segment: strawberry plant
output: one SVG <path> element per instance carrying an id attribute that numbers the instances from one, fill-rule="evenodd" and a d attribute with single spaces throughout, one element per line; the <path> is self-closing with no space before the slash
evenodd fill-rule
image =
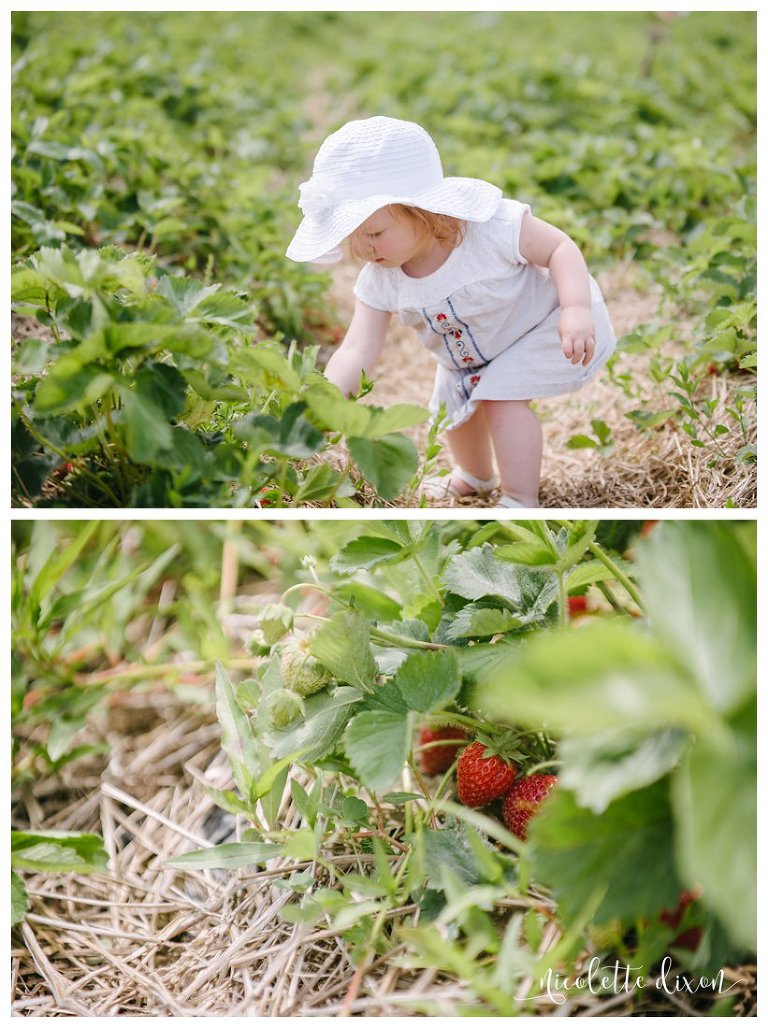
<path id="1" fill-rule="evenodd" d="M 82 523 L 64 546 L 54 525 L 42 521 L 34 527 L 26 546 L 20 546 L 12 565 L 11 593 L 12 653 L 11 661 L 12 785 L 27 790 L 36 780 L 56 774 L 70 763 L 104 753 L 106 744 L 76 741 L 89 716 L 102 707 L 111 688 L 107 681 L 83 685 L 79 672 L 106 651 L 113 655 L 118 644 L 122 646 L 127 621 L 143 606 L 147 596 L 178 553 L 179 546 L 171 546 L 145 562 L 133 567 L 119 548 L 119 537 L 111 526 L 101 527 L 98 522 Z M 28 909 L 28 897 L 21 872 L 58 874 L 106 872 L 109 858 L 101 838 L 97 834 L 62 831 L 11 830 L 11 902 L 13 924 L 23 921 Z M 83 554 L 100 542 L 99 557 L 90 567 Z"/>
<path id="2" fill-rule="evenodd" d="M 235 788 L 209 790 L 219 804 L 243 822 L 236 841 L 183 854 L 169 861 L 178 869 L 250 867 L 286 855 L 314 870 L 284 880 L 286 922 L 323 925 L 347 941 L 360 968 L 397 949 L 410 968 L 431 967 L 470 981 L 474 1001 L 463 1012 L 520 1013 L 548 969 L 579 971 L 595 953 L 651 968 L 670 951 L 682 966 L 708 974 L 755 949 L 756 561 L 754 524 L 730 522 L 660 523 L 644 538 L 637 522 L 622 533 L 611 523 L 551 521 L 467 522 L 384 521 L 361 524 L 324 566 L 312 560 L 281 600 L 292 616 L 265 609 L 255 644 L 264 657 L 253 678 L 237 680 L 220 664 L 216 676 L 217 711 Z M 433 769 L 420 763 L 425 727 L 438 733 L 450 725 L 467 736 L 449 763 Z M 299 697 L 288 717 L 275 721 L 275 705 L 307 671 L 283 659 L 294 648 L 311 661 L 313 692 Z M 330 858 L 339 848 L 372 858 L 352 871 L 341 871 Z M 571 621 L 568 598 L 589 590 L 591 617 Z M 298 599 L 317 595 L 324 602 L 306 613 Z M 686 892 L 697 898 L 676 913 Z"/>
<path id="3" fill-rule="evenodd" d="M 299 565 L 299 555 L 291 557 L 293 541 L 262 524 L 238 535 L 225 524 L 186 522 L 106 522 L 18 521 L 13 523 L 11 578 L 11 681 L 10 685 L 12 824 L 10 843 L 12 923 L 25 919 L 29 902 L 25 881 L 30 876 L 102 873 L 108 871 L 106 845 L 94 831 L 79 832 L 39 826 L 51 783 L 55 783 L 54 795 L 66 794 L 66 777 L 107 764 L 117 732 L 113 724 L 111 736 L 102 727 L 120 707 L 130 689 L 151 691 L 174 681 L 190 703 L 201 699 L 191 682 L 216 659 L 231 656 L 231 642 L 224 634 L 213 597 L 218 596 L 219 572 L 227 545 L 238 544 L 239 563 L 257 578 L 274 575 L 276 563 L 269 546 L 279 546 L 280 559 L 288 569 Z M 254 658 L 239 656 L 250 667 Z M 27 809 L 35 811 L 31 824 Z M 275 617 L 287 617 L 284 608 Z"/>
<path id="4" fill-rule="evenodd" d="M 284 350 L 276 339 L 253 344 L 253 307 L 236 293 L 183 276 L 166 275 L 145 254 L 125 254 L 114 247 L 75 252 L 64 246 L 40 250 L 15 270 L 12 288 L 17 313 L 37 320 L 40 337 L 29 337 L 18 351 L 12 434 L 14 494 L 19 502 L 149 506 L 252 505 L 263 501 L 265 489 L 273 489 L 278 505 L 339 502 L 354 505 L 360 479 L 351 459 L 340 470 L 315 458 L 343 435 L 356 463 L 380 496 L 392 499 L 418 470 L 416 447 L 399 431 L 426 418 L 427 412 L 412 405 L 395 405 L 387 409 L 354 404 L 314 370 L 315 351 Z"/>

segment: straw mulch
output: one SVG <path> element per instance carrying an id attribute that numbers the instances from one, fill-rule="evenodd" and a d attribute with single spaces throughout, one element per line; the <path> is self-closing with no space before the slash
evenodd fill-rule
<path id="1" fill-rule="evenodd" d="M 540 501 L 543 508 L 721 508 L 729 504 L 744 508 L 756 506 L 756 465 L 713 460 L 709 448 L 694 447 L 685 431 L 672 420 L 652 432 L 641 432 L 625 415 L 639 406 L 636 398 L 629 398 L 603 373 L 578 393 L 536 401 L 534 405 L 545 431 Z M 368 401 L 385 407 L 398 402 L 428 405 L 433 377 L 432 358 L 421 348 L 414 333 L 394 319 L 376 375 L 376 385 Z M 638 281 L 631 264 L 600 278 L 618 338 L 659 317 L 660 291 Z M 630 374 L 654 400 L 651 409 L 660 410 L 676 406 L 667 393 L 675 388 L 670 380 L 650 387 L 651 355 L 630 353 L 619 356 L 617 372 Z M 725 410 L 733 404 L 735 386 L 749 384 L 749 376 L 713 375 L 706 384 L 706 394 L 698 398 L 716 402 L 712 423 L 733 424 Z M 614 446 L 610 455 L 603 456 L 592 450 L 569 450 L 565 444 L 575 434 L 593 435 L 590 423 L 594 418 L 604 421 L 611 429 Z M 334 270 L 334 299 L 342 320 L 351 314 L 353 285 L 358 269 L 345 263 Z M 756 407 L 750 402 L 744 409 L 745 423 L 749 425 L 749 443 L 756 442 Z M 498 500 L 498 493 L 487 500 L 462 500 L 460 506 L 492 507 Z M 426 437 L 425 425 L 407 431 L 422 451 Z M 682 347 L 669 348 L 665 356 L 675 360 L 683 356 Z M 734 433 L 722 444 L 734 451 L 740 445 Z M 450 467 L 449 454 L 446 447 L 436 467 Z M 687 327 L 682 317 L 679 322 L 681 340 L 687 338 Z"/>
<path id="2" fill-rule="evenodd" d="M 80 761 L 13 798 L 14 827 L 102 832 L 110 858 L 110 874 L 25 875 L 32 906 L 25 925 L 14 930 L 12 945 L 12 1013 L 17 1016 L 448 1016 L 473 999 L 470 985 L 433 970 L 410 967 L 402 945 L 356 969 L 348 943 L 324 921 L 312 926 L 286 923 L 280 911 L 295 895 L 276 884 L 298 870 L 313 872 L 319 885 L 331 884 L 327 869 L 281 857 L 260 870 L 177 871 L 163 862 L 183 852 L 235 839 L 244 826 L 217 808 L 202 784 L 230 785 L 217 725 L 210 714 L 163 690 L 117 694 L 100 731 L 110 746 L 107 766 Z M 571 998 L 558 1014 L 629 1015 L 671 1013 L 697 1017 L 708 998 L 666 996 L 647 988 L 642 995 Z M 726 972 L 736 986 L 737 1013 L 746 1017 L 754 1012 L 754 967 Z M 341 872 L 374 860 L 373 856 L 348 854 L 337 846 L 328 853 L 328 862 Z M 286 790 L 280 822 L 297 828 L 301 820 Z M 542 942 L 542 953 L 558 940 L 555 921 Z M 407 918 L 414 908 L 392 912 L 395 919 Z M 394 820 L 388 830 L 395 837 L 402 829 Z M 539 1013 L 549 1015 L 554 1009 L 543 1001 Z"/>

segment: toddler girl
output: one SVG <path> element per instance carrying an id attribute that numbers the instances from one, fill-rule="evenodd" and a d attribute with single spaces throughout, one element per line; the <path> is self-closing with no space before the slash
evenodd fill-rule
<path id="1" fill-rule="evenodd" d="M 366 261 L 355 285 L 356 308 L 344 340 L 327 365 L 326 376 L 348 394 L 357 391 L 362 370 L 370 377 L 383 345 L 392 313 L 416 329 L 421 342 L 437 358 L 438 366 L 430 408 L 435 415 L 443 403 L 448 415 L 447 439 L 455 467 L 449 475 L 426 481 L 426 491 L 432 500 L 487 494 L 501 485 L 500 507 L 537 507 L 542 449 L 542 430 L 529 402 L 533 399 L 577 390 L 600 369 L 615 348 L 615 338 L 599 287 L 589 274 L 580 250 L 565 233 L 532 215 L 528 205 L 502 197 L 500 189 L 480 179 L 444 177 L 437 147 L 424 129 L 413 123 L 381 116 L 350 122 L 324 140 L 315 160 L 311 179 L 300 186 L 301 223 L 286 253 L 293 260 L 329 263 L 341 259 L 340 243 L 348 239 L 353 254 Z"/>

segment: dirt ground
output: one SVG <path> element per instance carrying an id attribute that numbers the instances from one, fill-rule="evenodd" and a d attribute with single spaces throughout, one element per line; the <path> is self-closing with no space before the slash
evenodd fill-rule
<path id="1" fill-rule="evenodd" d="M 727 462 L 708 467 L 707 451 L 693 448 L 683 429 L 671 422 L 650 433 L 641 433 L 625 415 L 637 406 L 604 373 L 577 393 L 539 400 L 533 405 L 545 429 L 540 503 L 546 508 L 590 507 L 649 508 L 719 508 L 730 502 L 743 508 L 756 505 L 754 466 Z M 394 403 L 429 404 L 434 370 L 433 358 L 422 349 L 413 330 L 400 324 L 395 317 L 376 376 L 376 386 L 367 400 L 384 408 Z M 598 276 L 618 339 L 642 324 L 652 322 L 659 312 L 660 292 L 638 281 L 638 275 L 631 265 L 620 266 L 607 275 Z M 571 436 L 582 433 L 592 435 L 591 419 L 600 419 L 610 427 L 615 447 L 608 457 L 589 449 L 571 450 L 565 446 Z M 343 323 L 350 318 L 353 306 L 352 288 L 359 269 L 345 262 L 334 269 L 333 300 Z M 624 353 L 616 358 L 617 367 L 649 380 L 651 358 L 648 354 Z M 709 398 L 717 401 L 719 411 L 728 405 L 733 380 L 724 375 L 711 377 Z M 670 382 L 655 387 L 655 410 L 673 406 L 667 395 Z M 422 451 L 428 428 L 422 424 L 407 432 Z M 492 506 L 498 501 L 498 493 L 485 500 L 462 500 L 460 506 Z M 447 447 L 438 459 L 438 468 L 451 466 Z"/>

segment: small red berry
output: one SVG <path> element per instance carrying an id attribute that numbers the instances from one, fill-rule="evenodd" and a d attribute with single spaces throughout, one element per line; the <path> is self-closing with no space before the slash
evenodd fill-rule
<path id="1" fill-rule="evenodd" d="M 463 729 L 453 726 L 447 726 L 433 729 L 425 726 L 420 729 L 419 737 L 420 747 L 428 747 L 420 752 L 421 767 L 425 774 L 432 775 L 444 773 L 453 763 L 460 746 L 454 741 L 465 741 L 467 737 Z M 443 740 L 455 740 L 443 746 L 428 745 Z"/>
<path id="2" fill-rule="evenodd" d="M 514 780 L 516 773 L 516 766 L 499 755 L 485 756 L 487 747 L 484 743 L 477 741 L 470 744 L 460 755 L 457 766 L 457 786 L 459 798 L 464 805 L 471 807 L 482 807 L 505 794 Z"/>
<path id="3" fill-rule="evenodd" d="M 685 910 L 700 894 L 699 890 L 682 892 L 677 907 L 673 910 L 663 909 L 660 915 L 660 921 L 669 927 L 674 929 L 678 927 L 682 921 Z M 703 930 L 701 926 L 692 926 L 682 932 L 673 939 L 671 945 L 682 949 L 697 950 L 701 941 Z"/>
<path id="4" fill-rule="evenodd" d="M 578 616 L 587 612 L 588 608 L 588 603 L 586 595 L 574 595 L 568 597 L 568 606 L 569 614 L 572 618 Z"/>
<path id="5" fill-rule="evenodd" d="M 514 782 L 505 798 L 503 808 L 503 819 L 508 829 L 520 839 L 525 840 L 527 836 L 527 828 L 530 818 L 535 815 L 546 798 L 558 781 L 555 775 L 531 774 Z"/>
<path id="6" fill-rule="evenodd" d="M 672 940 L 671 946 L 673 947 L 695 951 L 699 948 L 703 934 L 703 929 L 699 926 L 694 926 L 681 933 Z"/>

